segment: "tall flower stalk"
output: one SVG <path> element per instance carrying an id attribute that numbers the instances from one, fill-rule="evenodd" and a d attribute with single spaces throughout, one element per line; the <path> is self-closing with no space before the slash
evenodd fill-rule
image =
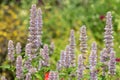
<path id="1" fill-rule="evenodd" d="M 42 35 L 42 27 L 43 23 L 42 18 L 42 11 L 40 7 L 37 11 L 37 23 L 39 30 L 39 34 Z"/>
<path id="2" fill-rule="evenodd" d="M 31 13 L 30 17 L 30 21 L 29 34 L 29 39 L 28 40 L 31 44 L 32 42 L 32 47 L 35 48 L 37 47 L 35 42 L 36 42 L 37 37 L 38 33 L 38 31 L 36 30 L 38 30 L 36 26 L 36 17 L 37 11 L 35 3 L 34 6 L 33 4 L 30 10 Z"/>
<path id="3" fill-rule="evenodd" d="M 100 56 L 100 60 L 103 64 L 102 69 L 102 75 L 105 76 L 107 67 L 106 64 L 107 66 L 107 61 L 106 63 L 108 56 L 108 55 L 105 48 L 101 51 Z"/>
<path id="4" fill-rule="evenodd" d="M 38 32 L 36 33 L 38 33 L 36 41 L 38 49 L 40 46 L 41 44 L 42 46 L 42 38 L 41 40 L 42 36 L 42 23 L 43 25 L 42 18 L 42 12 L 40 7 L 38 10 L 37 8 L 37 13 L 36 22 L 36 26 L 38 30 Z"/>
<path id="5" fill-rule="evenodd" d="M 26 54 L 25 55 L 29 57 L 31 57 L 32 53 L 32 43 L 28 43 L 27 45 L 26 43 L 25 52 Z"/>
<path id="6" fill-rule="evenodd" d="M 106 63 L 104 67 L 106 68 L 103 68 L 107 70 L 109 65 L 108 66 L 109 63 L 109 59 L 111 61 L 112 58 L 110 58 L 110 54 L 111 55 L 115 54 L 110 52 L 113 50 L 113 35 L 112 37 L 113 31 L 112 19 L 112 15 L 111 12 L 107 12 L 106 19 L 106 24 L 105 28 L 104 39 L 105 45 L 107 56 L 105 61 Z"/>
<path id="7" fill-rule="evenodd" d="M 49 51 L 48 53 L 49 49 L 48 51 L 48 45 L 45 44 L 43 48 L 43 49 L 40 50 L 40 54 L 42 58 L 41 65 L 44 66 L 49 66 Z"/>
<path id="8" fill-rule="evenodd" d="M 70 52 L 70 47 L 71 46 L 67 45 L 65 51 L 63 49 L 61 52 L 60 59 L 57 64 L 57 70 L 61 70 L 63 68 L 67 68 L 71 67 L 71 60 L 72 62 Z"/>
<path id="9" fill-rule="evenodd" d="M 77 76 L 78 80 L 82 80 L 83 76 L 84 65 L 83 64 L 83 57 L 81 53 L 78 58 L 78 63 Z"/>
<path id="10" fill-rule="evenodd" d="M 101 51 L 100 56 L 100 61 L 104 63 L 105 63 L 105 62 L 107 58 L 107 53 L 105 48 Z"/>
<path id="11" fill-rule="evenodd" d="M 86 59 L 87 55 L 86 57 L 87 51 L 87 39 L 86 28 L 84 24 L 80 29 L 80 50 L 83 56 L 83 59 Z"/>
<path id="12" fill-rule="evenodd" d="M 70 54 L 70 46 L 68 45 L 66 46 L 65 55 L 65 68 L 68 68 L 72 65 L 70 64 L 72 60 L 71 61 L 72 58 Z"/>
<path id="13" fill-rule="evenodd" d="M 62 50 L 60 55 L 60 59 L 57 64 L 57 69 L 58 71 L 62 69 L 64 66 L 65 68 L 65 60 L 66 54 L 64 50 Z"/>
<path id="14" fill-rule="evenodd" d="M 115 56 L 115 52 L 112 50 L 111 49 L 110 55 L 110 59 L 108 64 L 109 68 L 109 74 L 114 75 L 116 74 L 116 63 Z"/>
<path id="15" fill-rule="evenodd" d="M 91 52 L 89 57 L 90 69 L 90 80 L 97 80 L 97 73 L 96 69 L 97 59 L 97 46 L 95 42 L 93 44 L 92 42 Z"/>
<path id="16" fill-rule="evenodd" d="M 91 52 L 89 58 L 90 66 L 96 66 L 97 62 L 97 44 L 94 42 L 93 41 L 91 48 Z"/>
<path id="17" fill-rule="evenodd" d="M 19 55 L 17 58 L 16 63 L 16 78 L 19 80 L 20 80 L 24 77 L 23 76 L 22 63 L 22 56 Z"/>
<path id="18" fill-rule="evenodd" d="M 33 44 L 30 43 L 26 44 L 25 51 L 25 53 L 27 55 L 25 55 L 27 58 L 24 63 L 24 67 L 29 70 L 32 66 L 31 64 L 32 58 L 32 45 Z"/>
<path id="19" fill-rule="evenodd" d="M 41 45 L 41 41 L 42 27 L 42 15 L 41 17 L 42 13 L 41 9 L 38 9 L 37 11 L 36 5 L 32 5 L 31 9 L 30 12 L 31 10 L 30 21 L 29 34 L 29 38 L 28 39 L 29 43 L 32 43 L 32 46 L 33 52 L 36 52 L 40 46 Z"/>
<path id="20" fill-rule="evenodd" d="M 9 40 L 8 45 L 8 61 L 9 59 L 12 63 L 15 59 L 14 56 L 15 51 L 14 47 L 13 42 L 12 40 Z"/>
<path id="21" fill-rule="evenodd" d="M 70 63 L 71 67 L 74 67 L 75 65 L 75 44 L 76 46 L 75 41 L 74 30 L 71 30 L 70 35 L 70 45 L 69 43 L 70 47 L 70 51 L 71 61 L 71 65 Z"/>
<path id="22" fill-rule="evenodd" d="M 113 35 L 112 37 L 113 30 L 112 32 L 113 28 L 112 21 L 112 17 L 111 12 L 107 12 L 106 19 L 106 24 L 105 29 L 104 38 L 106 49 L 108 56 L 109 56 L 111 49 L 112 47 L 113 49 Z"/>

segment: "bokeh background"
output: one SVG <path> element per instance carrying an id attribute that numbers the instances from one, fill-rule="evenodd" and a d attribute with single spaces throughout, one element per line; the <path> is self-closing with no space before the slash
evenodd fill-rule
<path id="1" fill-rule="evenodd" d="M 88 49 L 93 41 L 95 41 L 97 42 L 99 51 L 104 47 L 104 40 L 103 42 L 104 37 L 105 17 L 106 13 L 111 10 L 113 18 L 113 22 L 114 34 L 113 33 L 114 39 L 114 48 L 116 52 L 116 57 L 119 58 L 120 56 L 120 0 L 0 0 L 0 65 L 2 65 L 6 63 L 5 61 L 7 53 L 7 44 L 10 39 L 14 41 L 16 45 L 17 42 L 21 42 L 23 51 L 24 49 L 24 47 L 27 41 L 28 29 L 29 25 L 30 13 L 30 8 L 32 4 L 36 4 L 38 6 L 36 7 L 41 7 L 42 11 L 43 19 L 43 34 L 42 39 L 43 43 L 51 44 L 50 43 L 52 40 L 55 44 L 55 49 L 54 56 L 52 56 L 53 64 L 58 60 L 60 52 L 60 50 L 64 49 L 65 47 L 69 42 L 69 38 L 70 30 L 73 29 L 75 30 L 76 46 L 76 54 L 79 54 L 79 30 L 82 25 L 86 25 L 87 29 L 88 41 Z M 1 68 L 0 70 L 0 74 L 1 72 L 3 73 L 4 72 Z"/>

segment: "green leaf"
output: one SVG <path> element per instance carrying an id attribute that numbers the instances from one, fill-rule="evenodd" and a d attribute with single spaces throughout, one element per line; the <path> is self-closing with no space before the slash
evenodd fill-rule
<path id="1" fill-rule="evenodd" d="M 10 65 L 4 65 L 0 66 L 0 68 L 5 69 L 10 69 Z"/>
<path id="2" fill-rule="evenodd" d="M 37 78 L 40 80 L 42 80 L 42 76 L 41 78 L 40 74 L 36 73 L 35 76 Z"/>

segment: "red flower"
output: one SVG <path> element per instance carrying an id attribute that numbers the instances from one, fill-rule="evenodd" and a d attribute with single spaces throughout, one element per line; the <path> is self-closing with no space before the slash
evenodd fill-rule
<path id="1" fill-rule="evenodd" d="M 104 15 L 100 15 L 99 19 L 102 20 L 106 19 L 105 18 L 105 16 Z"/>
<path id="2" fill-rule="evenodd" d="M 46 71 L 44 80 L 48 80 L 49 78 L 49 72 L 47 72 Z"/>
<path id="3" fill-rule="evenodd" d="M 116 62 L 120 62 L 120 58 L 116 58 Z"/>

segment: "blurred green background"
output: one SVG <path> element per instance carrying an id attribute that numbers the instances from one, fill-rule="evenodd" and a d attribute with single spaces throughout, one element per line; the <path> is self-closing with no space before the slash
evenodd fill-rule
<path id="1" fill-rule="evenodd" d="M 55 61 L 54 59 L 58 60 L 60 52 L 60 50 L 65 48 L 65 47 L 69 42 L 69 38 L 70 30 L 73 29 L 75 30 L 76 45 L 76 53 L 80 54 L 79 53 L 79 30 L 82 25 L 86 25 L 87 29 L 88 41 L 88 47 L 90 50 L 90 46 L 93 41 L 95 41 L 97 42 L 99 51 L 104 47 L 104 43 L 103 41 L 104 37 L 105 17 L 106 13 L 109 11 L 111 11 L 113 16 L 114 40 L 114 48 L 116 52 L 117 57 L 120 57 L 120 35 L 120 0 L 0 0 L 0 65 L 4 64 L 4 62 L 7 52 L 7 44 L 10 39 L 14 41 L 16 45 L 16 42 L 21 42 L 22 44 L 23 50 L 27 41 L 27 37 L 29 24 L 30 14 L 30 10 L 29 10 L 32 4 L 36 4 L 38 6 L 36 7 L 41 7 L 42 11 L 43 19 L 43 34 L 42 39 L 43 43 L 51 44 L 50 43 L 52 40 L 55 44 L 55 50 L 53 58 L 53 63 L 55 63 Z"/>

